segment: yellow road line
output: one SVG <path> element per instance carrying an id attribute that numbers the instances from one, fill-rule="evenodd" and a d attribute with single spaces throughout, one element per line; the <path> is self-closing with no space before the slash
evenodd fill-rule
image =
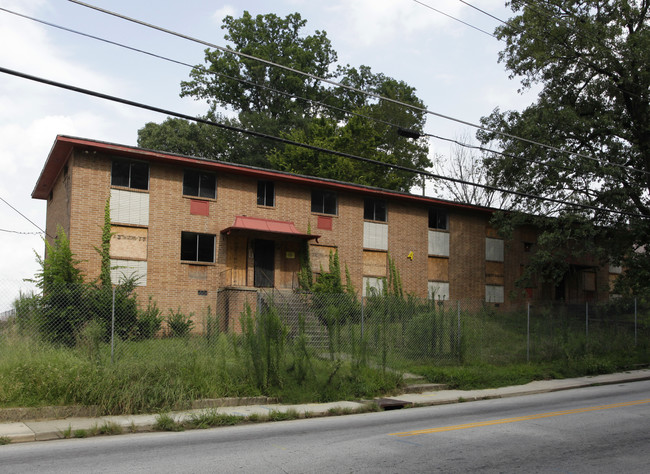
<path id="1" fill-rule="evenodd" d="M 503 424 L 540 419 L 558 416 L 583 413 L 587 412 L 638 405 L 650 403 L 650 399 L 644 399 L 635 401 L 581 408 L 569 410 L 553 412 L 517 417 L 501 419 L 457 425 L 421 430 L 409 431 L 388 434 L 392 436 L 405 437 L 465 429 Z"/>

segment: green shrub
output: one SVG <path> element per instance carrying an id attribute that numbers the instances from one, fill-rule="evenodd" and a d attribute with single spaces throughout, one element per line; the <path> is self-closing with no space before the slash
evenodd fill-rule
<path id="1" fill-rule="evenodd" d="M 150 295 L 147 306 L 144 310 L 139 312 L 137 320 L 137 340 L 151 339 L 160 331 L 164 317 L 163 319 L 161 312 L 153 298 Z"/>
<path id="2" fill-rule="evenodd" d="M 189 335 L 194 326 L 193 317 L 193 312 L 186 316 L 179 307 L 177 311 L 169 310 L 170 314 L 165 320 L 172 337 L 185 337 Z"/>

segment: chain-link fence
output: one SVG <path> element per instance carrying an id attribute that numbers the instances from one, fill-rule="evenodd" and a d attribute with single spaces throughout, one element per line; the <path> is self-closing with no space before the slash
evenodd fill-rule
<path id="1" fill-rule="evenodd" d="M 280 331 L 288 349 L 298 340 L 316 356 L 333 359 L 348 359 L 399 371 L 420 365 L 506 364 L 560 360 L 595 355 L 636 353 L 645 363 L 650 362 L 650 305 L 634 298 L 613 300 L 605 304 L 570 305 L 540 302 L 499 306 L 475 300 L 436 301 L 406 296 L 373 296 L 362 298 L 347 294 L 315 294 L 266 290 L 258 291 L 230 289 L 219 292 L 215 301 L 199 312 L 182 309 L 164 311 L 157 307 L 155 299 L 136 298 L 132 287 L 101 287 L 79 284 L 52 287 L 46 294 L 20 290 L 0 313 L 0 352 L 12 339 L 21 338 L 40 344 L 66 347 L 108 363 L 141 357 L 182 357 L 205 350 L 212 351 L 219 340 L 227 340 L 221 351 L 237 351 L 238 338 L 243 339 L 246 317 L 253 321 L 271 312 L 281 323 Z M 0 288 L 3 301 L 9 301 L 4 288 Z M 186 352 L 177 352 L 180 343 Z"/>

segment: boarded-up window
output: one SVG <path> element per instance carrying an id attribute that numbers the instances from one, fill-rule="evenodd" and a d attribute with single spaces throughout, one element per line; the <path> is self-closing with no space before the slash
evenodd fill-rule
<path id="1" fill-rule="evenodd" d="M 370 277 L 363 277 L 363 283 L 362 296 L 364 297 L 368 296 L 381 295 L 383 291 L 384 278 Z"/>
<path id="2" fill-rule="evenodd" d="M 139 260 L 147 260 L 147 242 L 148 230 L 145 228 L 111 225 L 110 257 L 116 259 Z"/>
<path id="3" fill-rule="evenodd" d="M 363 274 L 371 276 L 384 277 L 386 276 L 387 259 L 387 252 L 367 251 L 363 251 Z"/>
<path id="4" fill-rule="evenodd" d="M 596 291 L 596 273 L 592 271 L 584 271 L 583 274 L 583 289 L 586 291 Z"/>
<path id="5" fill-rule="evenodd" d="M 139 261 L 115 259 L 111 259 L 111 280 L 113 284 L 120 284 L 127 278 L 134 278 L 137 286 L 146 286 L 147 282 L 147 261 Z"/>
<path id="6" fill-rule="evenodd" d="M 434 281 L 449 281 L 449 258 L 432 257 L 428 257 L 428 279 Z"/>
<path id="7" fill-rule="evenodd" d="M 504 242 L 502 239 L 486 238 L 486 260 L 489 261 L 504 262 Z"/>
<path id="8" fill-rule="evenodd" d="M 363 241 L 364 248 L 368 248 L 382 250 L 387 250 L 387 243 L 388 225 L 374 222 L 364 222 L 364 243 Z"/>
<path id="9" fill-rule="evenodd" d="M 147 193 L 116 189 L 111 189 L 110 208 L 111 221 L 117 223 L 148 226 L 149 214 L 149 194 Z"/>
<path id="10" fill-rule="evenodd" d="M 623 267 L 611 264 L 609 266 L 609 273 L 616 274 L 621 274 L 622 272 L 622 268 Z"/>
<path id="11" fill-rule="evenodd" d="M 491 303 L 504 303 L 504 287 L 499 285 L 486 285 L 485 288 L 486 298 L 486 302 Z"/>
<path id="12" fill-rule="evenodd" d="M 436 231 L 430 230 L 428 233 L 428 251 L 429 255 L 435 255 L 449 257 L 449 233 L 445 232 Z"/>
<path id="13" fill-rule="evenodd" d="M 449 282 L 429 281 L 428 284 L 428 295 L 429 299 L 440 300 L 449 300 Z"/>
<path id="14" fill-rule="evenodd" d="M 487 261 L 486 264 L 486 284 L 491 285 L 504 285 L 504 263 L 500 262 Z"/>
<path id="15" fill-rule="evenodd" d="M 310 245 L 310 259 L 312 268 L 312 272 L 319 273 L 322 271 L 329 271 L 329 257 L 330 253 L 334 254 L 336 252 L 337 248 L 333 246 L 315 245 Z"/>

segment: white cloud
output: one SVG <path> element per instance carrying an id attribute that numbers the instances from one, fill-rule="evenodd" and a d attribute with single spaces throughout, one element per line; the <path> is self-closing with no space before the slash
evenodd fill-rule
<path id="1" fill-rule="evenodd" d="M 330 9 L 338 14 L 343 24 L 340 33 L 350 35 L 349 39 L 351 43 L 360 43 L 364 46 L 384 44 L 410 37 L 417 33 L 430 30 L 432 35 L 437 34 L 437 29 L 448 28 L 452 24 L 453 20 L 422 5 L 415 2 L 388 0 L 359 0 L 354 2 L 338 1 L 331 5 Z M 421 2 L 453 16 L 458 16 L 463 6 L 460 2 L 449 0 L 437 1 L 428 0 Z"/>
<path id="2" fill-rule="evenodd" d="M 225 5 L 218 9 L 213 13 L 212 18 L 220 27 L 224 18 L 229 15 L 236 17 L 239 10 L 234 7 L 230 5 Z"/>

